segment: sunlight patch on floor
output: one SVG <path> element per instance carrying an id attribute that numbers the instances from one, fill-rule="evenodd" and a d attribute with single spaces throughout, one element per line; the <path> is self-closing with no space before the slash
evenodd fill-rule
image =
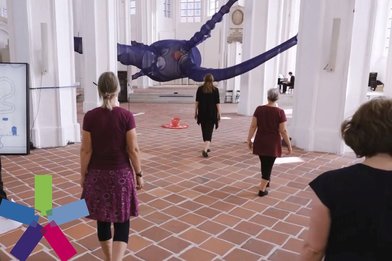
<path id="1" fill-rule="evenodd" d="M 275 164 L 279 164 L 292 163 L 296 163 L 305 162 L 299 157 L 281 157 L 276 159 Z"/>
<path id="2" fill-rule="evenodd" d="M 134 113 L 133 116 L 137 116 L 145 114 L 144 112 L 140 112 L 138 113 Z"/>

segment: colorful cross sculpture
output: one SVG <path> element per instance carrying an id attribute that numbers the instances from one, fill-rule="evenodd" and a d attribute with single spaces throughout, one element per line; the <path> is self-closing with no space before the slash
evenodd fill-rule
<path id="1" fill-rule="evenodd" d="M 43 236 L 48 242 L 61 260 L 68 260 L 76 254 L 76 251 L 59 227 L 60 225 L 89 215 L 86 203 L 84 199 L 80 200 L 52 209 L 52 176 L 48 175 L 35 175 L 35 208 L 27 207 L 4 199 L 0 206 L 0 216 L 28 225 L 28 227 L 11 251 L 11 254 L 20 260 L 26 260 Z M 40 211 L 41 215 L 48 216 L 49 223 L 42 227 L 38 222 L 39 216 L 35 215 L 35 210 Z"/>

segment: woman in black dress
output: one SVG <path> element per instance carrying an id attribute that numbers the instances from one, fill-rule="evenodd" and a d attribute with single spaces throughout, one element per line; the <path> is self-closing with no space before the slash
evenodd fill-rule
<path id="1" fill-rule="evenodd" d="M 309 184 L 314 193 L 308 234 L 305 241 L 300 260 L 305 261 L 317 261 L 321 260 L 332 261 L 377 261 L 392 260 L 392 171 L 392 99 L 382 98 L 376 98 L 362 105 L 355 113 L 351 119 L 344 121 L 341 127 L 341 134 L 346 144 L 352 148 L 358 158 L 362 157 L 366 158 L 362 162 L 326 172 L 320 175 Z"/>
<path id="2" fill-rule="evenodd" d="M 196 95 L 195 112 L 195 116 L 194 116 L 197 121 L 197 123 L 201 125 L 202 134 L 204 143 L 204 148 L 202 152 L 202 157 L 208 157 L 209 148 L 211 142 L 214 125 L 218 129 L 218 124 L 220 120 L 220 103 L 219 92 L 218 88 L 213 85 L 214 79 L 212 74 L 206 74 L 204 78 L 204 83 L 198 89 Z"/>

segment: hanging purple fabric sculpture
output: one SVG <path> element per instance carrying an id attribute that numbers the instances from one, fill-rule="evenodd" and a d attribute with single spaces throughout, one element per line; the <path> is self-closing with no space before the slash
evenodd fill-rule
<path id="1" fill-rule="evenodd" d="M 149 45 L 132 41 L 131 45 L 117 44 L 117 57 L 118 61 L 125 65 L 132 65 L 137 67 L 141 70 L 132 76 L 132 80 L 144 75 L 158 82 L 164 82 L 187 77 L 195 81 L 199 82 L 203 81 L 204 74 L 211 73 L 216 81 L 219 81 L 235 77 L 251 70 L 290 48 L 297 44 L 297 35 L 268 51 L 253 58 L 231 67 L 219 69 L 200 67 L 201 63 L 201 56 L 197 46 L 209 37 L 216 24 L 222 21 L 223 16 L 228 13 L 231 7 L 238 0 L 229 0 L 226 4 L 222 6 L 218 12 L 212 16 L 190 40 L 162 40 Z M 82 38 L 74 39 L 75 43 L 75 51 L 82 53 Z"/>

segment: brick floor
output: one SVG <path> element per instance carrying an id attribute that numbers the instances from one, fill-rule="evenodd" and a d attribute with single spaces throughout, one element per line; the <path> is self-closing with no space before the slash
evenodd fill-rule
<path id="1" fill-rule="evenodd" d="M 261 198 L 257 196 L 260 174 L 259 158 L 250 153 L 245 142 L 251 117 L 238 115 L 236 111 L 236 104 L 222 104 L 223 118 L 219 128 L 214 132 L 209 159 L 201 156 L 202 141 L 200 128 L 193 119 L 194 104 L 176 104 L 136 103 L 122 105 L 136 114 L 137 131 L 146 185 L 144 190 L 139 192 L 140 208 L 140 216 L 131 220 L 130 238 L 125 260 L 259 260 L 282 261 L 295 259 L 299 252 L 308 221 L 310 197 L 308 182 L 326 170 L 346 166 L 358 160 L 351 156 L 340 156 L 328 153 L 308 152 L 295 148 L 293 155 L 282 159 L 274 166 L 269 196 Z M 53 175 L 53 205 L 61 205 L 79 198 L 81 191 L 79 184 L 79 143 L 64 147 L 47 149 L 36 149 L 26 156 L 2 156 L 4 182 L 8 195 L 18 203 L 30 206 L 34 206 L 34 175 L 44 173 Z M 65 234 L 79 253 L 71 260 L 101 260 L 102 257 L 96 235 L 94 222 L 87 219 L 81 219 L 61 226 Z M 5 261 L 12 260 L 10 251 L 26 227 L 22 227 L 16 230 L 0 235 L 0 259 Z M 29 260 L 58 260 L 49 245 L 43 240 Z M 174 116 L 179 116 L 182 122 L 190 125 L 185 129 L 165 129 L 160 126 L 168 122 Z M 299 159 L 293 162 L 285 162 L 283 159 Z M 77 116 L 82 120 L 83 112 Z"/>

